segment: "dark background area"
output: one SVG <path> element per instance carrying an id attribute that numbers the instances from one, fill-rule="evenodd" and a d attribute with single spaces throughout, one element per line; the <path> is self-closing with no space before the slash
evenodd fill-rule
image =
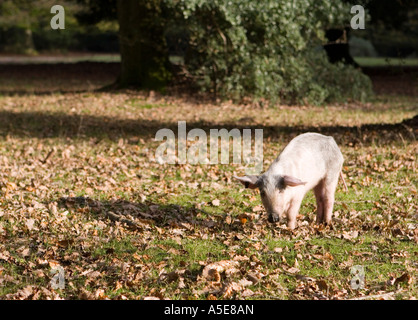
<path id="1" fill-rule="evenodd" d="M 87 79 L 94 84 L 105 85 L 115 80 L 120 72 L 119 38 L 118 34 L 119 26 L 116 19 L 116 0 L 96 1 L 77 0 L 61 2 L 66 10 L 66 30 L 51 30 L 49 23 L 52 16 L 48 9 L 55 3 L 49 0 L 38 1 L 36 5 L 29 1 L 5 1 L 0 5 L 0 73 L 1 81 L 10 81 L 10 86 L 3 87 L 2 92 L 12 91 L 13 83 L 16 92 L 29 91 L 42 92 L 46 88 L 41 85 L 36 88 L 23 88 L 19 86 L 20 80 L 32 79 L 34 83 L 38 81 L 42 82 L 47 76 L 51 82 L 58 83 L 55 89 L 59 91 L 80 90 L 81 86 L 64 87 L 59 85 L 59 76 L 71 80 L 75 83 L 80 83 Z M 418 67 L 418 3 L 413 0 L 367 0 L 361 1 L 343 0 L 350 4 L 362 4 L 367 9 L 366 30 L 352 30 L 346 25 L 336 29 L 339 36 L 325 38 L 323 44 L 332 61 L 341 61 L 352 64 L 359 68 L 372 79 L 374 92 L 378 94 L 387 93 L 412 95 L 416 94 Z M 178 66 L 183 61 L 187 46 L 187 35 L 182 28 L 172 24 L 164 33 L 171 60 L 174 64 L 174 70 L 178 71 Z"/>

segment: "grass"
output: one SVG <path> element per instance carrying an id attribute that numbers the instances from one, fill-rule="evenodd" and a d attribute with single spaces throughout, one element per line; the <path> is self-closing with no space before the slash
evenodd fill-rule
<path id="1" fill-rule="evenodd" d="M 91 62 L 106 62 L 104 63 L 120 62 L 120 54 L 84 54 L 82 53 L 78 54 L 70 53 L 72 54 L 54 55 L 38 55 L 30 56 L 26 55 L 6 56 L 0 56 L 0 63 L 11 63 L 11 62 L 19 64 L 43 64 L 68 63 Z M 388 66 L 418 66 L 418 58 L 403 58 L 381 57 L 354 57 L 355 61 L 361 66 L 365 67 Z M 183 58 L 178 56 L 171 56 L 170 61 L 176 64 L 181 63 Z"/>
<path id="2" fill-rule="evenodd" d="M 97 92 L 2 95 L 0 101 L 0 297 L 10 299 L 141 299 L 149 296 L 174 299 L 346 299 L 389 293 L 398 299 L 417 298 L 417 217 L 416 128 L 397 124 L 416 115 L 417 98 L 413 96 L 377 96 L 370 103 L 322 106 L 278 106 L 266 108 L 243 105 L 201 103 L 161 96 L 151 101 L 145 92 L 122 91 L 113 93 Z M 343 172 L 349 189 L 346 193 L 340 183 L 337 190 L 333 225 L 326 227 L 315 225 L 315 199 L 310 192 L 302 204 L 297 228 L 291 233 L 284 224 L 268 225 L 257 191 L 245 190 L 231 178 L 233 174 L 243 174 L 245 167 L 240 164 L 221 165 L 159 164 L 153 157 L 160 142 L 154 140 L 155 134 L 161 128 L 172 128 L 176 134 L 179 120 L 187 121 L 187 130 L 201 128 L 208 132 L 210 128 L 264 128 L 264 170 L 292 138 L 305 131 L 318 131 L 335 137 L 345 157 Z M 364 266 L 366 283 L 362 290 L 353 289 L 350 285 L 352 266 Z M 65 269 L 65 289 L 53 289 L 51 270 L 56 264 Z M 236 267 L 220 267 L 218 282 L 205 277 L 203 272 L 226 261 Z"/>
<path id="3" fill-rule="evenodd" d="M 22 55 L 4 56 L 0 55 L 0 63 L 4 63 L 29 64 L 45 64 L 68 63 L 91 62 L 103 62 L 107 63 L 114 62 L 120 62 L 120 54 L 104 54 L 74 53 L 64 54 L 59 55 L 55 54 L 51 55 L 46 54 L 38 55 Z"/>
<path id="4" fill-rule="evenodd" d="M 417 67 L 418 65 L 418 58 L 399 58 L 377 57 L 354 57 L 354 59 L 360 66 L 365 67 L 391 67 L 389 66 L 396 67 Z"/>

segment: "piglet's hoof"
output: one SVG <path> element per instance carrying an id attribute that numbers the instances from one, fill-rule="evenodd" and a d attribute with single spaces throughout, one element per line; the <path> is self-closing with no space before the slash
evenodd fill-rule
<path id="1" fill-rule="evenodd" d="M 268 221 L 271 223 L 275 223 L 279 222 L 280 218 L 277 216 L 269 215 L 268 217 Z"/>

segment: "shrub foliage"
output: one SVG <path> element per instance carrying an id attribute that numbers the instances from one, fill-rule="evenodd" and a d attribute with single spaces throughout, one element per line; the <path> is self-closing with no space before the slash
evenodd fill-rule
<path id="1" fill-rule="evenodd" d="M 317 0 L 287 0 L 283 1 L 271 0 L 260 1 L 242 0 L 181 0 L 176 2 L 166 1 L 175 13 L 170 16 L 176 18 L 175 24 L 181 24 L 188 36 L 189 44 L 185 56 L 185 66 L 192 76 L 197 87 L 213 93 L 217 96 L 237 100 L 247 97 L 274 100 L 280 99 L 295 103 L 303 102 L 317 104 L 348 99 L 363 100 L 371 93 L 371 84 L 369 79 L 359 71 L 347 66 L 330 64 L 321 46 L 324 42 L 324 30 L 329 27 L 346 25 L 351 17 L 349 7 L 341 1 Z"/>

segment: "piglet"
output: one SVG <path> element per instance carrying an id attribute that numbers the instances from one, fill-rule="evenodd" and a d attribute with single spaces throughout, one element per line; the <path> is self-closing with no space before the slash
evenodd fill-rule
<path id="1" fill-rule="evenodd" d="M 278 221 L 285 216 L 287 217 L 287 227 L 293 230 L 296 226 L 296 218 L 302 201 L 305 195 L 309 190 L 314 189 L 317 205 L 317 212 L 316 219 L 318 223 L 330 223 L 332 215 L 336 187 L 340 175 L 346 187 L 341 171 L 344 159 L 342 154 L 333 137 L 323 135 L 316 133 L 304 133 L 294 138 L 285 148 L 271 165 L 267 171 L 260 176 L 250 175 L 242 177 L 236 177 L 246 188 L 259 189 L 263 205 L 268 214 L 268 221 L 273 223 Z"/>

